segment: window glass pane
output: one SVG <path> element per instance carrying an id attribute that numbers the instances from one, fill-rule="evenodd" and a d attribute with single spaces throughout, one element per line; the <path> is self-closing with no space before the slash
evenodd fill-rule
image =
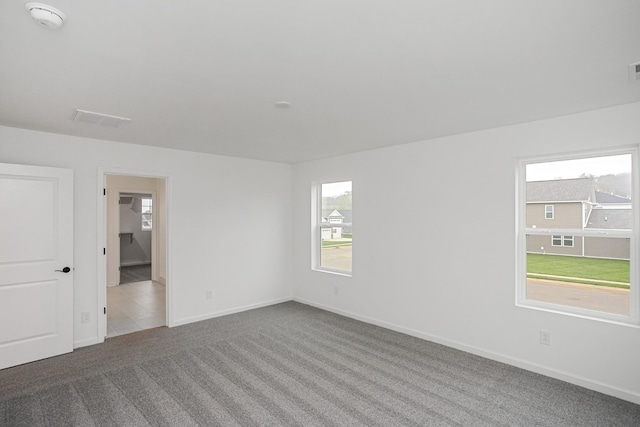
<path id="1" fill-rule="evenodd" d="M 553 219 L 553 215 L 554 209 L 553 205 L 546 205 L 545 208 L 545 218 L 548 219 Z"/>
<path id="2" fill-rule="evenodd" d="M 630 283 L 629 238 L 584 237 L 584 249 L 591 257 L 575 255 L 570 256 L 551 253 L 539 253 L 527 252 L 526 297 L 531 300 L 629 316 L 630 306 Z M 527 236 L 527 246 L 538 238 L 543 236 Z M 582 236 L 576 239 L 576 246 L 581 246 Z M 603 255 L 621 257 L 617 259 L 598 257 Z M 554 248 L 558 253 L 563 249 L 575 249 L 573 248 Z"/>
<path id="3" fill-rule="evenodd" d="M 631 238 L 633 229 L 632 194 L 632 154 L 526 164 L 526 199 L 525 220 L 528 231 L 526 237 L 526 300 L 535 301 L 621 315 L 630 315 Z M 570 234 L 552 234 L 555 229 L 572 232 Z M 553 221 L 545 221 L 551 215 Z"/>
<path id="4" fill-rule="evenodd" d="M 141 202 L 141 206 L 142 214 L 141 213 L 142 230 L 152 230 L 152 198 L 143 198 Z"/>
<path id="5" fill-rule="evenodd" d="M 351 272 L 352 268 L 352 181 L 321 184 L 321 201 L 320 223 L 326 225 L 320 228 L 320 267 L 335 270 Z M 325 226 L 331 224 L 330 228 Z"/>

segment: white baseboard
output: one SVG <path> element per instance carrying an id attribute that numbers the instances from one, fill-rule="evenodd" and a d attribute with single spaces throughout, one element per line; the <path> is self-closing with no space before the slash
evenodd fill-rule
<path id="1" fill-rule="evenodd" d="M 122 267 L 128 267 L 135 266 L 150 265 L 151 263 L 151 261 L 124 261 L 126 262 L 121 262 L 120 265 Z"/>
<path id="2" fill-rule="evenodd" d="M 477 347 L 425 333 L 412 329 L 389 323 L 365 316 L 360 315 L 303 299 L 294 296 L 294 301 L 347 317 L 422 339 L 440 344 L 463 351 L 540 374 L 622 399 L 640 405 L 640 394 L 586 378 L 526 361 L 490 351 Z"/>
<path id="3" fill-rule="evenodd" d="M 158 276 L 156 281 L 161 284 L 165 286 L 166 286 L 166 278 L 162 276 Z"/>
<path id="4" fill-rule="evenodd" d="M 291 301 L 292 297 L 284 297 L 276 299 L 253 304 L 220 311 L 197 316 L 189 317 L 173 321 L 169 327 L 174 327 L 196 322 L 210 319 L 227 315 L 264 307 L 281 303 Z"/>

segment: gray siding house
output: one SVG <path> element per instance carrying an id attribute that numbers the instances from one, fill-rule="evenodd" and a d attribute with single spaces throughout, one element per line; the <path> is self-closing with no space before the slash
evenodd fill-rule
<path id="1" fill-rule="evenodd" d="M 582 230 L 586 229 L 603 230 L 630 229 L 632 222 L 631 200 L 617 196 L 597 192 L 592 178 L 573 179 L 527 182 L 527 187 L 526 228 L 565 229 L 563 233 L 547 235 L 527 235 L 527 252 L 564 255 L 619 259 L 629 259 L 630 255 L 629 239 L 625 238 L 576 236 L 567 233 L 566 229 Z"/>

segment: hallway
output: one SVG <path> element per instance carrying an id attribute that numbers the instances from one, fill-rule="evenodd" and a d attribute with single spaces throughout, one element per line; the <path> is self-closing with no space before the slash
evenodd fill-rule
<path id="1" fill-rule="evenodd" d="M 166 287 L 158 282 L 148 280 L 108 287 L 107 292 L 107 338 L 166 325 Z"/>

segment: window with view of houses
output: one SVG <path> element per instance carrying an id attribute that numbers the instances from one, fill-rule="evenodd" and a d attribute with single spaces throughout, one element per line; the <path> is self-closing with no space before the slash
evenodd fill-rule
<path id="1" fill-rule="evenodd" d="M 317 231 L 319 239 L 313 239 L 317 247 L 318 258 L 316 262 L 316 269 L 350 274 L 352 267 L 352 181 L 343 181 L 319 184 L 319 205 Z"/>
<path id="2" fill-rule="evenodd" d="M 571 158 L 524 161 L 520 164 L 521 188 L 519 227 L 519 266 L 518 305 L 541 308 L 611 320 L 638 323 L 639 308 L 637 286 L 637 219 L 634 213 L 634 191 L 633 184 L 635 150 L 617 153 Z"/>
<path id="3" fill-rule="evenodd" d="M 152 198 L 142 198 L 141 205 L 141 229 L 144 231 L 148 231 L 152 230 Z"/>

